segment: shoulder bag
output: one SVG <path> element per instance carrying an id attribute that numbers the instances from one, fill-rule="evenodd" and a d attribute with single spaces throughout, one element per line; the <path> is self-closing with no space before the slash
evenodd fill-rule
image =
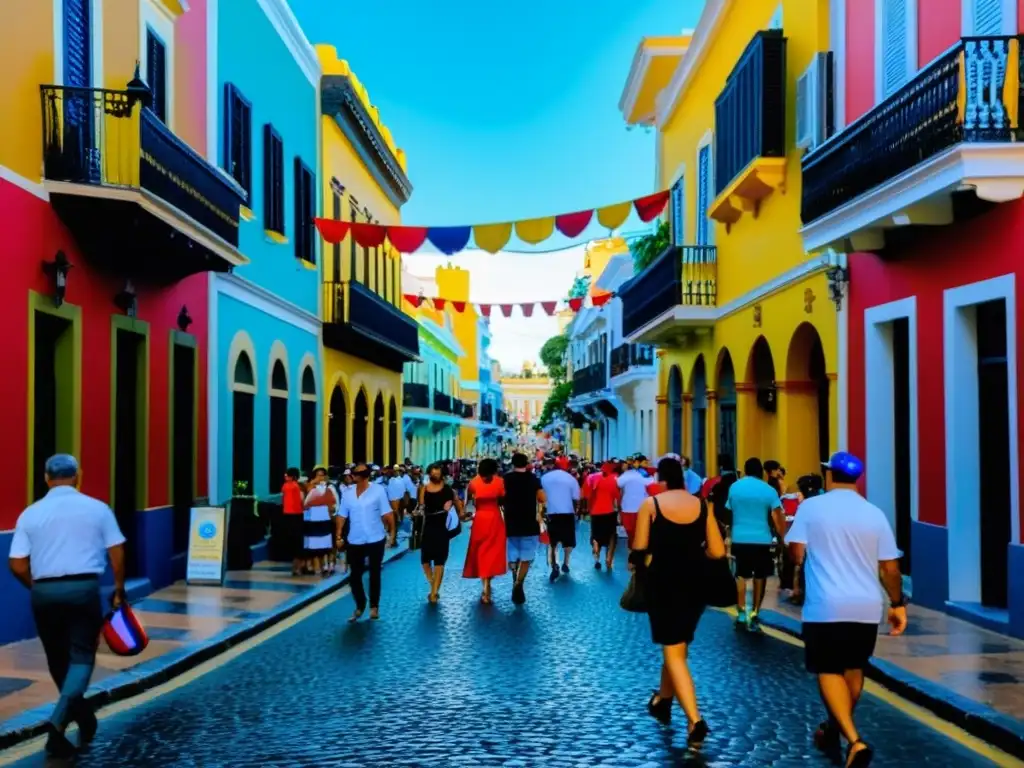
<path id="1" fill-rule="evenodd" d="M 458 511 L 454 502 L 454 494 L 451 502 L 452 506 L 448 510 L 446 520 L 446 528 L 448 533 L 449 539 L 453 539 L 460 535 L 462 528 L 462 523 Z"/>
<path id="2" fill-rule="evenodd" d="M 703 583 L 704 599 L 707 606 L 723 608 L 735 605 L 737 596 L 735 579 L 733 575 L 728 558 L 712 559 L 706 556 L 706 542 L 702 554 L 704 561 L 704 576 Z M 707 503 L 702 499 L 701 517 L 706 527 L 707 511 Z"/>

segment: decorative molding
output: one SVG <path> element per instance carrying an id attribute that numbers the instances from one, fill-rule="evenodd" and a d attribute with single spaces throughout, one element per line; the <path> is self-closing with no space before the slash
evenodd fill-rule
<path id="1" fill-rule="evenodd" d="M 312 335 L 319 335 L 321 322 L 317 316 L 262 287 L 241 277 L 229 274 L 217 274 L 212 276 L 218 294 L 230 297 L 255 308 L 277 319 Z"/>
<path id="2" fill-rule="evenodd" d="M 317 55 L 286 0 L 256 0 L 311 85 L 317 88 L 321 75 L 321 69 Z"/>
<path id="3" fill-rule="evenodd" d="M 647 46 L 643 40 L 635 52 L 625 87 L 619 101 L 619 109 L 627 123 L 631 122 L 646 125 L 653 123 L 656 117 L 656 107 L 654 113 L 642 117 L 634 121 L 629 118 L 635 107 L 651 64 L 655 58 L 662 56 L 685 55 L 688 45 L 675 45 Z"/>
<path id="4" fill-rule="evenodd" d="M 709 46 L 726 15 L 725 12 L 734 0 L 706 0 L 697 25 L 687 49 L 679 63 L 668 86 L 656 97 L 656 124 L 660 129 L 671 119 L 682 95 L 707 53 Z"/>

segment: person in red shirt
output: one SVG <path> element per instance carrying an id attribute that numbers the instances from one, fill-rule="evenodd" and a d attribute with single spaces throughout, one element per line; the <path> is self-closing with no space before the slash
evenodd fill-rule
<path id="1" fill-rule="evenodd" d="M 591 530 L 591 539 L 596 571 L 601 569 L 600 557 L 602 548 L 606 549 L 605 564 L 608 570 L 612 569 L 617 540 L 617 513 L 621 497 L 617 477 L 613 470 L 614 466 L 609 462 L 602 464 L 600 473 L 589 495 Z"/>
<path id="2" fill-rule="evenodd" d="M 281 491 L 282 495 L 282 535 L 285 551 L 292 554 L 293 563 L 292 576 L 300 576 L 305 566 L 303 543 L 303 515 L 304 511 L 303 490 L 299 482 L 300 473 L 298 469 L 293 467 L 286 471 Z"/>

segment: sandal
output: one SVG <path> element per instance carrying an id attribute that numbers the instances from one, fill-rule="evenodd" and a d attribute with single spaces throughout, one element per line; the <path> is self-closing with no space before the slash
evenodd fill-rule
<path id="1" fill-rule="evenodd" d="M 370 612 L 370 619 L 374 621 L 378 621 L 380 617 L 378 608 L 372 608 Z"/>
<path id="2" fill-rule="evenodd" d="M 837 761 L 841 755 L 841 749 L 840 734 L 837 726 L 827 720 L 820 723 L 815 733 L 813 738 L 816 748 L 827 756 Z"/>
<path id="3" fill-rule="evenodd" d="M 356 623 L 361 617 L 364 611 L 357 609 L 350 617 L 347 622 L 350 624 Z"/>
<path id="4" fill-rule="evenodd" d="M 694 723 L 687 736 L 687 742 L 688 746 L 694 749 L 700 749 L 709 733 L 709 729 L 705 721 L 702 719 Z"/>
<path id="5" fill-rule="evenodd" d="M 653 691 L 647 705 L 648 713 L 662 724 L 667 725 L 671 724 L 672 700 L 660 697 L 658 691 Z"/>
<path id="6" fill-rule="evenodd" d="M 849 745 L 846 756 L 846 768 L 865 768 L 871 764 L 874 755 L 873 750 L 865 741 L 857 740 Z M 855 752 L 853 749 L 859 745 L 863 748 Z"/>

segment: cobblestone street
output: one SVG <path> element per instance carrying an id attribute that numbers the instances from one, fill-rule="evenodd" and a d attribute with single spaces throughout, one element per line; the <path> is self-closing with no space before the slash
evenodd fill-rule
<path id="1" fill-rule="evenodd" d="M 469 535 L 464 534 L 455 542 L 441 606 L 431 607 L 415 551 L 385 568 L 381 622 L 346 625 L 353 601 L 347 596 L 195 681 L 128 711 L 103 719 L 96 744 L 77 761 L 79 766 L 440 766 L 457 765 L 662 766 L 689 762 L 714 766 L 773 766 L 828 765 L 811 746 L 811 731 L 823 714 L 811 679 L 803 670 L 801 649 L 775 639 L 735 633 L 729 616 L 715 610 L 705 615 L 691 657 L 701 703 L 713 732 L 700 757 L 687 755 L 682 715 L 676 708 L 677 727 L 663 728 L 645 714 L 645 703 L 658 674 L 659 652 L 650 642 L 646 618 L 625 613 L 616 604 L 627 579 L 622 557 L 615 573 L 593 572 L 588 552 L 578 552 L 571 575 L 550 586 L 545 569 L 539 568 L 528 579 L 528 604 L 518 609 L 511 604 L 509 577 L 496 581 L 494 607 L 478 603 L 478 582 L 462 581 L 459 573 Z M 863 734 L 877 747 L 877 765 L 983 766 L 993 764 L 875 697 L 866 696 L 858 712 Z M 43 765 L 41 754 L 17 764 Z"/>

